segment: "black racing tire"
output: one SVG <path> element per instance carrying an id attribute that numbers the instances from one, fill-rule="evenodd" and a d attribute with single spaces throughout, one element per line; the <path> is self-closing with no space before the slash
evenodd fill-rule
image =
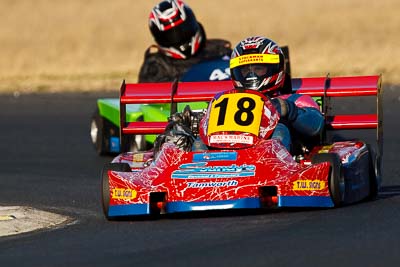
<path id="1" fill-rule="evenodd" d="M 107 140 L 105 132 L 105 119 L 100 115 L 99 110 L 97 107 L 95 111 L 93 114 L 91 119 L 90 134 L 91 140 L 98 155 L 103 155 L 107 154 L 108 150 L 107 147 Z"/>
<path id="2" fill-rule="evenodd" d="M 379 189 L 379 179 L 381 174 L 380 171 L 380 160 L 377 155 L 372 148 L 370 144 L 367 144 L 368 151 L 369 157 L 369 179 L 370 193 L 367 199 L 369 200 L 373 200 L 377 197 Z"/>
<path id="3" fill-rule="evenodd" d="M 126 143 L 126 148 L 121 151 L 124 151 L 135 152 L 148 151 L 151 146 L 146 140 L 145 135 L 130 135 L 132 136 L 127 136 L 128 140 Z"/>
<path id="4" fill-rule="evenodd" d="M 338 155 L 334 153 L 320 153 L 322 154 L 317 154 L 313 156 L 311 160 L 313 164 L 325 162 L 329 162 L 331 166 L 330 170 L 329 183 L 329 189 L 331 197 L 335 207 L 339 207 L 343 203 L 344 199 L 345 187 L 344 183 L 345 183 L 342 169 L 342 165 L 340 159 Z"/>
<path id="5" fill-rule="evenodd" d="M 130 172 L 131 170 L 129 164 L 125 163 L 108 163 L 103 167 L 101 175 L 101 196 L 103 212 L 107 220 L 112 220 L 116 218 L 108 215 L 109 210 L 110 196 L 110 191 L 109 182 L 108 171 L 110 170 L 124 172 Z"/>

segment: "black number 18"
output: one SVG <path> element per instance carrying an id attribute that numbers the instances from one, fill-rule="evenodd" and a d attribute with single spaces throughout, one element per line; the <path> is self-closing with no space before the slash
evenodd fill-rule
<path id="1" fill-rule="evenodd" d="M 247 97 L 243 97 L 238 101 L 237 106 L 238 110 L 236 111 L 234 116 L 234 120 L 238 125 L 242 126 L 246 126 L 250 125 L 253 121 L 254 119 L 254 115 L 252 111 L 256 106 L 256 105 L 255 101 L 251 98 Z M 217 108 L 220 108 L 220 113 L 219 111 L 217 126 L 223 125 L 225 120 L 226 113 L 228 105 L 228 98 L 226 98 L 214 106 Z M 246 112 L 246 118 L 244 121 L 242 118 L 242 114 Z M 248 103 L 248 106 L 246 107 L 245 103 Z"/>

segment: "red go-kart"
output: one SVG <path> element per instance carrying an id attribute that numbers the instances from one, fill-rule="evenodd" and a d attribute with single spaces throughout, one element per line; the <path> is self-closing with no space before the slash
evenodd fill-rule
<path id="1" fill-rule="evenodd" d="M 126 122 L 126 104 L 142 104 L 169 103 L 173 106 L 180 102 L 210 101 L 207 111 L 197 124 L 192 149 L 182 149 L 172 142 L 165 142 L 157 151 L 133 152 L 123 152 L 102 169 L 102 202 L 105 218 L 112 219 L 129 216 L 166 214 L 173 213 L 212 210 L 302 207 L 314 207 L 331 208 L 375 197 L 379 189 L 381 174 L 382 142 L 382 121 L 381 102 L 382 94 L 379 76 L 329 77 L 292 79 L 294 92 L 320 98 L 326 123 L 325 131 L 353 129 L 376 129 L 377 144 L 372 145 L 354 138 L 348 140 L 332 141 L 324 134 L 316 144 L 295 154 L 291 153 L 277 140 L 270 137 L 279 119 L 279 115 L 267 97 L 255 91 L 232 89 L 232 81 L 131 84 L 122 84 L 120 98 L 120 134 L 122 144 L 128 135 L 145 134 L 162 134 L 166 128 L 167 122 Z M 372 96 L 377 98 L 377 111 L 373 114 L 333 114 L 329 99 L 352 97 Z"/>

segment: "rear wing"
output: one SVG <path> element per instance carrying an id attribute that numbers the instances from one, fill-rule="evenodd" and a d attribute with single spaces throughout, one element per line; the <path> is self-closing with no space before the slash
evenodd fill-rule
<path id="1" fill-rule="evenodd" d="M 306 78 L 296 78 L 292 79 L 292 84 L 293 92 L 323 99 L 321 109 L 325 116 L 326 128 L 334 130 L 355 129 L 377 129 L 377 139 L 380 151 L 382 151 L 383 120 L 382 101 L 381 76 L 376 76 L 330 77 Z M 207 102 L 211 100 L 217 92 L 233 89 L 232 81 L 183 82 L 165 83 L 151 83 L 127 84 L 123 81 L 120 91 L 120 130 L 121 142 L 124 142 L 124 135 L 137 134 L 159 134 L 163 132 L 167 123 L 166 121 L 160 122 L 126 122 L 126 104 L 152 104 L 171 103 L 172 108 L 176 103 L 189 102 Z M 329 102 L 332 97 L 348 97 L 351 96 L 376 96 L 377 102 L 376 114 L 351 114 L 339 115 L 331 114 Z M 125 147 L 121 143 L 121 147 Z"/>
<path id="2" fill-rule="evenodd" d="M 149 83 L 127 84 L 123 81 L 120 91 L 120 128 L 121 142 L 125 134 L 158 134 L 163 133 L 167 123 L 166 121 L 160 122 L 126 122 L 126 104 L 157 104 L 170 103 L 173 107 L 176 103 L 193 102 L 209 102 L 217 93 L 234 88 L 231 81 L 201 82 L 185 82 L 163 83 Z"/>
<path id="3" fill-rule="evenodd" d="M 373 129 L 382 128 L 383 119 L 382 106 L 382 101 L 383 91 L 381 88 L 381 76 L 365 76 L 343 77 L 338 77 L 330 78 L 329 75 L 327 77 L 311 78 L 304 78 L 292 79 L 293 92 L 308 95 L 315 97 L 321 97 L 322 103 L 321 109 L 325 116 L 327 128 L 340 130 L 347 129 Z M 364 96 L 376 96 L 377 101 L 377 105 L 376 113 L 372 114 L 355 114 L 339 115 L 331 114 L 330 105 L 330 99 L 336 97 L 361 97 Z"/>

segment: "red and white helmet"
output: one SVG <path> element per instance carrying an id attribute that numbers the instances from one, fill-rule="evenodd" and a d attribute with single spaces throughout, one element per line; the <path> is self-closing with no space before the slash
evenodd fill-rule
<path id="1" fill-rule="evenodd" d="M 280 47 L 273 41 L 264 37 L 254 36 L 243 40 L 237 44 L 232 53 L 230 61 L 230 67 L 231 75 L 235 88 L 237 88 L 257 90 L 265 94 L 272 95 L 274 94 L 283 87 L 285 76 L 285 57 Z"/>
<path id="2" fill-rule="evenodd" d="M 149 18 L 149 24 L 150 30 L 161 51 L 168 56 L 178 59 L 186 59 L 196 54 L 203 45 L 205 40 L 205 34 L 203 28 L 197 21 L 190 7 L 180 0 L 166 0 L 161 2 L 152 9 Z"/>

